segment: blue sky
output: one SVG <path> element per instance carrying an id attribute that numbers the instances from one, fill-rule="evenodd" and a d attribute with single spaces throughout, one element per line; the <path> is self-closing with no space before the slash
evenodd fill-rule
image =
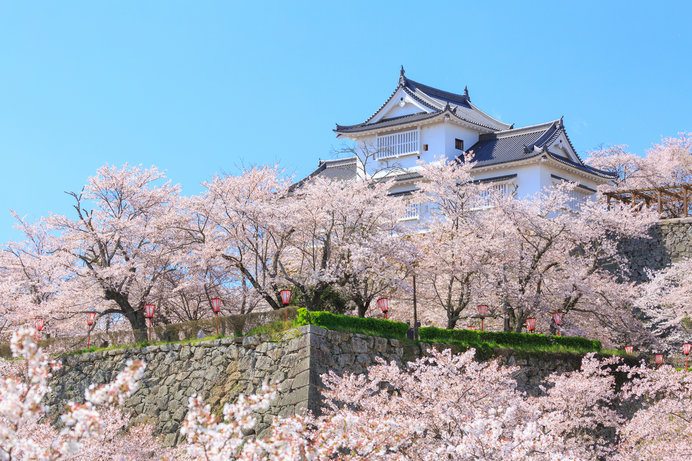
<path id="1" fill-rule="evenodd" d="M 411 79 L 459 93 L 467 84 L 474 104 L 492 115 L 520 127 L 565 116 L 566 128 L 580 154 L 604 144 L 628 144 L 633 152 L 643 153 L 652 142 L 692 129 L 691 2 L 582 1 L 578 2 L 431 2 L 209 2 L 151 1 L 85 2 L 0 2 L 0 242 L 16 238 L 9 209 L 34 219 L 52 212 L 69 214 L 71 203 L 62 191 L 79 190 L 89 176 L 103 163 L 157 165 L 189 195 L 201 191 L 200 183 L 217 172 L 233 172 L 240 164 L 279 163 L 298 176 L 309 172 L 339 144 L 332 131 L 335 123 L 352 124 L 366 119 L 394 89 L 402 63 Z"/>

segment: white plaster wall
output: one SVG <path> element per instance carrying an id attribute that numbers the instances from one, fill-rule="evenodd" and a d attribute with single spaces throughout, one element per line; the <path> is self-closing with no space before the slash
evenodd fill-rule
<path id="1" fill-rule="evenodd" d="M 430 110 L 414 101 L 400 88 L 392 98 L 379 112 L 371 121 L 376 122 L 384 118 L 389 118 L 400 115 L 406 115 L 419 112 L 430 112 Z M 405 104 L 403 108 L 400 107 L 401 98 L 404 98 Z"/>
<path id="2" fill-rule="evenodd" d="M 598 187 L 599 183 L 580 175 L 574 173 L 566 168 L 560 168 L 552 164 L 541 164 L 541 174 L 540 183 L 543 188 L 548 187 L 555 182 L 551 175 L 555 175 L 568 180 L 588 187 L 595 190 Z"/>
<path id="3" fill-rule="evenodd" d="M 368 175 L 380 169 L 395 167 L 409 169 L 417 167 L 419 161 L 430 163 L 441 157 L 450 160 L 463 153 L 455 148 L 455 139 L 462 139 L 464 143 L 464 148 L 467 149 L 477 142 L 479 137 L 479 132 L 450 123 L 443 122 L 430 125 L 423 125 L 420 129 L 420 150 L 418 155 L 412 155 L 391 159 L 386 159 L 368 164 Z M 376 149 L 376 136 L 370 136 L 361 141 Z M 423 150 L 424 144 L 428 144 L 428 151 Z"/>
<path id="4" fill-rule="evenodd" d="M 408 103 L 402 109 L 398 104 L 391 108 L 391 110 L 385 114 L 383 118 L 385 119 L 407 115 L 425 112 L 415 105 Z"/>
<path id="5" fill-rule="evenodd" d="M 541 187 L 542 174 L 540 165 L 536 164 L 507 168 L 495 168 L 488 170 L 475 170 L 471 172 L 475 179 L 486 179 L 513 174 L 518 176 L 513 180 L 517 186 L 517 197 L 522 198 L 527 198 L 537 193 Z"/>
<path id="6" fill-rule="evenodd" d="M 459 126 L 459 125 L 449 123 L 445 124 L 445 152 L 447 155 L 447 159 L 450 160 L 462 154 L 463 152 L 455 149 L 455 139 L 460 139 L 464 141 L 464 149 L 467 150 L 478 141 L 480 133 L 471 129 Z"/>

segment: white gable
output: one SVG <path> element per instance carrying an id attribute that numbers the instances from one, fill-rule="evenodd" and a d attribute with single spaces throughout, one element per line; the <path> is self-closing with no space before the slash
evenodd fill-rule
<path id="1" fill-rule="evenodd" d="M 400 87 L 390 99 L 372 118 L 368 123 L 375 123 L 383 119 L 391 118 L 406 115 L 424 112 L 429 114 L 432 110 L 420 104 L 412 98 Z"/>
<path id="2" fill-rule="evenodd" d="M 576 153 L 572 148 L 572 147 L 563 130 L 559 135 L 547 148 L 550 153 L 564 157 L 574 162 L 581 163 Z"/>

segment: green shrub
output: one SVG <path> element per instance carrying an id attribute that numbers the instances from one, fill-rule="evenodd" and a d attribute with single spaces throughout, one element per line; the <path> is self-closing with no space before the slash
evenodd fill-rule
<path id="1" fill-rule="evenodd" d="M 261 335 L 270 335 L 275 340 L 280 340 L 282 337 L 282 333 L 303 324 L 296 324 L 296 319 L 290 319 L 287 321 L 283 319 L 278 319 L 273 322 L 256 327 L 247 332 L 246 336 Z"/>
<path id="2" fill-rule="evenodd" d="M 317 311 L 326 311 L 338 314 L 344 314 L 349 308 L 350 298 L 329 285 L 324 290 L 317 301 L 316 305 L 310 307 Z M 293 293 L 290 304 L 291 307 L 308 306 L 312 301 L 310 293 L 304 293 L 299 289 L 293 287 Z"/>
<path id="3" fill-rule="evenodd" d="M 309 311 L 304 308 L 298 309 L 298 316 L 296 321 L 296 325 L 313 325 L 332 330 L 336 330 L 363 334 L 388 338 L 404 339 L 409 328 L 406 323 L 380 319 L 355 317 L 345 315 L 333 314 L 329 312 L 319 311 Z"/>
<path id="4" fill-rule="evenodd" d="M 601 351 L 601 342 L 584 338 L 509 332 L 493 332 L 470 330 L 449 330 L 432 327 L 419 328 L 419 336 L 422 341 L 447 343 L 448 342 L 462 342 L 467 344 L 494 343 L 503 347 L 532 348 L 547 348 L 555 346 L 594 351 Z"/>

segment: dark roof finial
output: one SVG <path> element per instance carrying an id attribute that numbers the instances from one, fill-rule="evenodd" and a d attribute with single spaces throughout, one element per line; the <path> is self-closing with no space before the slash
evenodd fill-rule
<path id="1" fill-rule="evenodd" d="M 558 127 L 562 127 L 564 122 L 563 121 L 564 116 L 565 115 L 561 116 L 558 122 Z"/>
<path id="2" fill-rule="evenodd" d="M 470 98 L 468 90 L 468 86 L 465 86 L 464 93 L 465 96 L 468 101 L 470 101 Z"/>
<path id="3" fill-rule="evenodd" d="M 445 111 L 449 111 L 450 110 L 450 106 L 449 102 L 447 102 L 445 107 L 444 109 Z"/>
<path id="4" fill-rule="evenodd" d="M 403 86 L 405 83 L 405 72 L 404 67 L 405 66 L 401 65 L 399 81 L 399 84 Z"/>

